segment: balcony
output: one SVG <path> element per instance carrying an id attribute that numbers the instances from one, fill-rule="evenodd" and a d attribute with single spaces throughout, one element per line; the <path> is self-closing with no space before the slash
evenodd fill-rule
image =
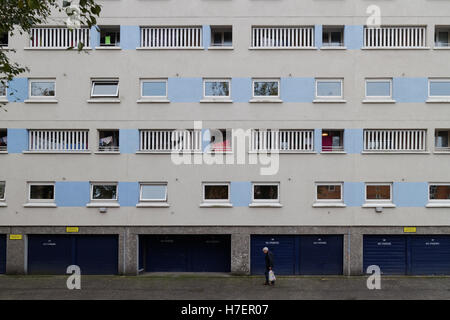
<path id="1" fill-rule="evenodd" d="M 251 135 L 250 152 L 271 152 L 275 151 L 284 152 L 314 152 L 314 130 L 252 130 Z"/>
<path id="2" fill-rule="evenodd" d="M 252 27 L 252 40 L 251 49 L 311 49 L 315 48 L 314 35 L 314 27 Z"/>
<path id="3" fill-rule="evenodd" d="M 72 152 L 85 152 L 89 151 L 88 146 L 88 130 L 29 130 L 29 151 L 32 152 Z"/>
<path id="4" fill-rule="evenodd" d="M 63 27 L 40 27 L 36 28 L 31 28 L 29 48 L 32 49 L 60 49 L 77 48 L 81 43 L 85 49 L 86 48 L 90 47 L 90 30 L 87 28 L 74 29 L 70 29 Z"/>
<path id="5" fill-rule="evenodd" d="M 399 49 L 407 49 L 414 48 L 418 49 L 422 48 L 426 48 L 426 27 L 422 26 L 409 26 L 399 27 L 401 26 L 391 27 L 386 26 L 382 27 L 364 27 L 364 48 Z"/>
<path id="6" fill-rule="evenodd" d="M 140 130 L 140 152 L 146 152 L 165 153 L 175 151 L 200 152 L 202 151 L 202 138 L 200 130 Z"/>
<path id="7" fill-rule="evenodd" d="M 426 152 L 426 130 L 420 129 L 400 129 L 392 130 L 364 130 L 364 151 L 373 152 Z"/>
<path id="8" fill-rule="evenodd" d="M 141 48 L 158 49 L 203 49 L 202 32 L 202 27 L 141 27 L 140 32 L 140 42 Z"/>

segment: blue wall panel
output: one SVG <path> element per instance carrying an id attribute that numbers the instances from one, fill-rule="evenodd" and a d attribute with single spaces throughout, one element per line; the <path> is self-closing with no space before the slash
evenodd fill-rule
<path id="1" fill-rule="evenodd" d="M 203 82 L 202 78 L 168 78 L 168 97 L 171 102 L 198 102 L 203 98 L 202 90 L 203 86 Z"/>
<path id="2" fill-rule="evenodd" d="M 10 129 L 7 129 L 7 149 L 9 153 L 21 153 L 24 151 L 28 150 L 28 130 L 24 129 L 14 128 Z"/>
<path id="3" fill-rule="evenodd" d="M 252 79 L 250 78 L 232 78 L 232 82 L 231 93 L 233 102 L 248 102 L 252 97 Z"/>
<path id="4" fill-rule="evenodd" d="M 428 95 L 428 78 L 393 78 L 393 99 L 400 103 L 419 102 L 426 102 Z"/>
<path id="5" fill-rule="evenodd" d="M 364 190 L 364 182 L 344 182 L 344 202 L 347 206 L 351 207 L 358 206 L 356 207 L 361 206 L 363 205 L 365 201 Z"/>
<path id="6" fill-rule="evenodd" d="M 230 185 L 230 199 L 233 206 L 238 207 L 243 207 L 247 206 L 251 203 L 252 199 L 252 183 L 250 182 L 231 182 Z"/>
<path id="7" fill-rule="evenodd" d="M 139 47 L 140 47 L 140 27 L 138 26 L 122 25 L 120 27 L 120 45 L 122 49 L 129 50 L 134 50 Z"/>
<path id="8" fill-rule="evenodd" d="M 119 182 L 118 187 L 118 194 L 119 198 L 118 201 L 121 206 L 129 206 L 134 207 L 138 204 L 139 200 L 139 183 L 137 182 Z"/>
<path id="9" fill-rule="evenodd" d="M 288 78 L 281 78 L 280 88 L 281 98 L 284 102 L 312 102 L 314 98 L 314 94 L 315 78 L 298 78 L 290 77 Z"/>
<path id="10" fill-rule="evenodd" d="M 205 50 L 208 50 L 209 45 L 210 47 L 211 37 L 211 27 L 208 25 L 203 25 L 202 28 L 202 33 L 203 39 L 202 37 L 203 43 L 203 47 L 204 45 Z"/>
<path id="11" fill-rule="evenodd" d="M 344 28 L 344 43 L 346 48 L 350 50 L 357 50 L 362 48 L 364 40 L 363 35 L 364 30 L 363 32 L 364 27 L 361 25 L 346 25 Z"/>
<path id="12" fill-rule="evenodd" d="M 314 150 L 318 153 L 320 153 L 322 150 L 322 129 L 320 128 L 318 129 L 314 129 Z"/>
<path id="13" fill-rule="evenodd" d="M 322 46 L 322 27 L 324 26 L 320 25 L 315 25 L 314 29 L 315 33 L 315 48 L 316 46 L 319 50 Z"/>
<path id="14" fill-rule="evenodd" d="M 97 26 L 92 26 L 90 29 L 90 47 L 92 48 L 99 47 L 100 45 L 100 31 Z"/>
<path id="15" fill-rule="evenodd" d="M 345 129 L 344 132 L 344 151 L 350 154 L 357 154 L 362 152 L 363 150 L 363 129 Z"/>
<path id="16" fill-rule="evenodd" d="M 428 202 L 428 182 L 393 182 L 393 201 L 397 206 L 402 207 L 424 207 Z"/>
<path id="17" fill-rule="evenodd" d="M 55 201 L 57 206 L 64 207 L 82 207 L 89 203 L 90 199 L 90 182 L 69 182 L 63 181 L 61 182 L 55 182 Z"/>
<path id="18" fill-rule="evenodd" d="M 7 91 L 8 97 L 7 97 L 9 102 L 22 102 L 28 99 L 28 78 L 14 78 L 9 82 Z"/>
<path id="19" fill-rule="evenodd" d="M 119 144 L 120 152 L 123 153 L 128 154 L 132 154 L 136 153 L 139 149 L 139 130 L 133 129 L 120 129 L 119 132 Z"/>

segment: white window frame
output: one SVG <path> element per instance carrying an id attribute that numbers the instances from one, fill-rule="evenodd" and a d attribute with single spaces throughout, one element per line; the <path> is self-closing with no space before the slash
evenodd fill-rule
<path id="1" fill-rule="evenodd" d="M 119 98 L 119 80 L 117 79 L 91 79 L 91 98 Z M 104 95 L 94 94 L 95 83 L 100 83 L 101 82 L 117 82 L 117 86 L 116 93 L 111 95 Z"/>
<path id="2" fill-rule="evenodd" d="M 4 180 L 0 181 L 0 184 L 2 184 L 3 182 L 4 186 L 4 192 L 3 197 L 0 198 L 0 202 L 5 202 L 6 198 L 6 182 L 7 181 Z"/>
<path id="3" fill-rule="evenodd" d="M 116 182 L 91 182 L 90 185 L 90 202 L 95 203 L 105 203 L 118 202 L 118 196 L 119 198 L 118 189 L 118 183 Z M 93 196 L 93 192 L 94 186 L 98 186 L 101 185 L 115 185 L 116 189 L 116 199 L 94 199 Z"/>
<path id="4" fill-rule="evenodd" d="M 370 204 L 392 204 L 393 202 L 393 183 L 391 182 L 383 182 L 373 183 L 369 182 L 371 183 L 365 183 L 364 187 L 364 191 L 365 203 Z M 389 185 L 390 187 L 390 199 L 386 200 L 387 199 L 367 199 L 367 187 L 370 186 L 386 186 L 384 185 Z"/>
<path id="5" fill-rule="evenodd" d="M 326 29 L 327 34 L 328 32 L 329 43 L 324 44 L 322 41 L 322 46 L 328 48 L 342 48 L 345 46 L 344 31 L 344 26 L 323 26 L 323 29 Z M 336 46 L 334 46 L 330 44 L 331 40 L 331 33 L 333 32 L 340 32 L 341 34 L 341 41 L 340 45 Z M 323 40 L 323 33 L 321 36 Z M 324 33 L 324 31 L 321 32 Z"/>
<path id="6" fill-rule="evenodd" d="M 27 197 L 28 203 L 54 203 L 55 201 L 55 192 L 56 194 L 55 183 L 53 182 L 28 182 L 28 193 Z M 53 199 L 31 199 L 31 187 L 34 186 L 53 186 Z"/>
<path id="7" fill-rule="evenodd" d="M 315 185 L 315 202 L 318 203 L 325 203 L 330 204 L 334 203 L 341 204 L 344 202 L 343 195 L 343 188 L 344 186 L 343 182 L 316 182 Z M 332 186 L 330 185 L 339 186 L 340 186 L 340 199 L 318 199 L 318 195 L 317 188 L 320 186 Z"/>
<path id="8" fill-rule="evenodd" d="M 160 78 L 162 79 L 154 78 L 149 79 L 145 78 L 141 78 L 143 79 L 140 79 L 140 95 L 142 99 L 168 99 L 168 79 L 166 78 Z M 163 96 L 144 96 L 143 93 L 143 86 L 144 82 L 165 82 L 166 90 L 165 89 L 166 94 Z"/>
<path id="9" fill-rule="evenodd" d="M 216 78 L 218 79 L 212 78 L 204 78 L 203 81 L 203 98 L 206 99 L 230 99 L 231 97 L 231 79 L 221 78 Z M 228 84 L 228 88 L 229 94 L 226 96 L 207 96 L 206 93 L 206 83 L 209 82 L 227 82 Z"/>
<path id="10" fill-rule="evenodd" d="M 38 100 L 47 99 L 56 99 L 57 94 L 56 87 L 56 79 L 52 78 L 29 78 L 28 81 L 28 93 L 29 99 Z M 52 82 L 54 85 L 54 92 L 55 92 L 54 96 L 34 96 L 30 93 L 32 93 L 31 87 L 33 82 Z"/>
<path id="11" fill-rule="evenodd" d="M 432 97 L 431 92 L 431 82 L 435 81 L 439 82 L 449 82 L 450 84 L 450 78 L 428 78 L 428 95 L 429 99 L 450 99 L 450 94 L 448 95 L 443 96 L 433 95 Z"/>
<path id="12" fill-rule="evenodd" d="M 280 201 L 280 183 L 278 182 L 253 182 L 252 185 L 252 202 L 255 203 L 279 203 Z M 255 199 L 254 194 L 255 196 L 255 186 L 259 186 L 257 185 L 264 186 L 268 186 L 266 185 L 273 186 L 277 186 L 277 199 Z"/>
<path id="13" fill-rule="evenodd" d="M 233 46 L 233 30 L 232 26 L 211 26 L 211 28 L 216 28 L 220 30 L 219 32 L 221 32 L 221 43 L 220 45 L 214 44 L 213 37 L 213 32 L 211 29 L 211 38 L 210 47 L 217 48 L 228 47 L 228 48 Z M 232 34 L 232 40 L 231 45 L 225 45 L 224 37 L 224 33 L 228 31 L 228 29 L 230 29 Z"/>
<path id="14" fill-rule="evenodd" d="M 393 95 L 392 84 L 392 78 L 366 78 L 365 81 L 365 98 L 368 99 L 373 100 L 380 99 L 387 100 L 385 99 L 391 100 Z M 367 95 L 367 84 L 370 82 L 389 82 L 389 89 L 390 95 L 388 96 L 371 96 Z"/>
<path id="15" fill-rule="evenodd" d="M 139 185 L 140 190 L 139 191 L 139 202 L 167 202 L 168 200 L 168 183 L 164 182 L 141 182 Z M 143 199 L 142 194 L 142 187 L 145 186 L 165 186 L 165 198 L 163 199 Z"/>
<path id="16" fill-rule="evenodd" d="M 441 204 L 450 205 L 450 199 L 446 200 L 438 199 L 431 199 L 430 196 L 430 187 L 433 186 L 450 186 L 450 182 L 448 183 L 444 183 L 440 182 L 440 183 L 429 182 L 428 185 L 428 191 L 427 189 L 428 197 L 428 202 L 432 204 Z"/>
<path id="17" fill-rule="evenodd" d="M 278 99 L 280 98 L 281 82 L 279 78 L 253 78 L 252 81 L 252 98 L 255 99 Z M 255 82 L 277 82 L 278 86 L 278 95 L 268 96 L 255 96 Z"/>
<path id="18" fill-rule="evenodd" d="M 344 98 L 343 85 L 344 79 L 340 78 L 316 78 L 315 81 L 315 98 L 318 99 L 328 99 L 333 100 L 337 99 L 341 100 Z M 318 83 L 320 82 L 340 82 L 340 86 L 341 94 L 340 96 L 319 96 L 318 93 Z"/>
<path id="19" fill-rule="evenodd" d="M 230 194 L 231 192 L 230 187 L 230 183 L 228 182 L 206 182 L 202 183 L 202 201 L 205 203 L 230 203 Z M 228 188 L 228 198 L 226 199 L 206 199 L 205 196 L 205 187 L 207 186 L 227 186 Z"/>

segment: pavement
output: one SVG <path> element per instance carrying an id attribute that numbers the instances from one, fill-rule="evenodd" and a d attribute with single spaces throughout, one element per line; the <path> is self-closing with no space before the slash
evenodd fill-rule
<path id="1" fill-rule="evenodd" d="M 403 276 L 399 277 L 387 276 L 381 278 L 381 290 L 369 290 L 366 285 L 367 277 L 363 276 L 328 276 L 324 277 L 308 276 L 278 276 L 274 287 L 263 286 L 264 280 L 262 276 L 234 276 L 226 274 L 145 274 L 138 276 L 81 276 L 81 290 L 67 290 L 66 282 L 69 276 L 12 276 L 4 275 L 0 276 L 0 300 L 42 299 L 47 300 L 94 299 L 121 299 L 132 300 L 139 299 L 164 300 L 169 299 L 180 300 L 207 300 L 211 299 L 228 300 L 245 300 L 314 299 L 318 300 L 327 299 L 343 299 L 347 300 L 370 299 L 428 299 L 433 300 L 450 299 L 450 277 L 415 277 Z"/>

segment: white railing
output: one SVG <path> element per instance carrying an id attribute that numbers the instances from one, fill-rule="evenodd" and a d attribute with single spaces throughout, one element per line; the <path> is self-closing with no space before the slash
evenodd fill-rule
<path id="1" fill-rule="evenodd" d="M 140 130 L 140 151 L 157 152 L 184 151 L 202 151 L 202 138 L 200 130 Z"/>
<path id="2" fill-rule="evenodd" d="M 182 48 L 203 48 L 202 33 L 202 27 L 141 27 L 140 34 L 141 38 L 140 42 L 141 47 L 146 48 L 167 48 L 171 49 Z"/>
<path id="3" fill-rule="evenodd" d="M 314 39 L 314 27 L 252 27 L 252 47 L 255 48 L 312 48 L 315 46 Z"/>
<path id="4" fill-rule="evenodd" d="M 70 29 L 63 27 L 40 27 L 36 28 L 32 28 L 30 35 L 30 48 L 68 48 L 72 47 L 77 48 L 81 42 L 85 48 L 90 46 L 90 30 L 87 28 L 74 29 Z"/>
<path id="5" fill-rule="evenodd" d="M 420 129 L 398 129 L 394 130 L 364 130 L 364 151 L 426 151 L 426 130 Z"/>
<path id="6" fill-rule="evenodd" d="M 368 48 L 422 48 L 426 47 L 426 27 L 421 26 L 417 27 L 408 26 L 402 27 L 399 26 L 395 27 L 365 27 L 364 32 L 364 46 Z"/>
<path id="7" fill-rule="evenodd" d="M 250 151 L 256 152 L 259 151 L 291 151 L 295 152 L 312 151 L 314 150 L 314 130 L 252 130 L 251 134 Z"/>
<path id="8" fill-rule="evenodd" d="M 88 151 L 88 130 L 29 130 L 29 151 L 60 151 L 65 152 L 84 151 Z"/>

